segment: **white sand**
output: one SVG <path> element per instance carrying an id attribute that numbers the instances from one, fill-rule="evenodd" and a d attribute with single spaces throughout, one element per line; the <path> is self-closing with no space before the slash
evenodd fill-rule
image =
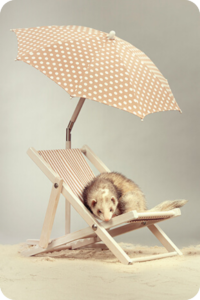
<path id="1" fill-rule="evenodd" d="M 96 300 L 100 299 L 147 300 L 187 300 L 193 298 L 197 293 L 200 287 L 200 245 L 182 249 L 184 255 L 152 261 L 132 264 L 127 266 L 118 262 L 109 250 L 90 249 L 74 250 L 66 250 L 45 254 L 43 256 L 26 258 L 19 254 L 20 244 L 16 245 L 0 245 L 0 287 L 5 296 L 13 300 L 54 300 L 75 299 L 79 300 L 92 299 Z M 153 247 L 135 246 L 131 244 L 121 244 L 127 253 L 132 257 L 163 253 L 163 249 L 157 246 Z"/>

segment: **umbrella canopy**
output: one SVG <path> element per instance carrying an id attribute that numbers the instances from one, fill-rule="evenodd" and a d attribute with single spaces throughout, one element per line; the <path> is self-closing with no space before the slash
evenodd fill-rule
<path id="1" fill-rule="evenodd" d="M 19 29 L 12 29 L 16 34 L 18 41 L 18 54 L 16 60 L 20 60 L 25 62 L 39 70 L 59 85 L 69 93 L 71 97 L 82 97 L 103 103 L 129 112 L 140 117 L 142 119 L 148 114 L 161 111 L 174 110 L 181 111 L 166 80 L 158 69 L 148 57 L 141 51 L 129 43 L 116 36 L 114 31 L 107 33 L 86 27 L 69 25 L 70 26 L 49 26 Z"/>

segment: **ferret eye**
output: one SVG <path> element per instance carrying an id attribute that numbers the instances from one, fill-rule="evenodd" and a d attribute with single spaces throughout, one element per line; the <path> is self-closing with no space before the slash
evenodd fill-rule
<path id="1" fill-rule="evenodd" d="M 110 212 L 114 211 L 112 210 L 114 209 L 110 208 Z"/>
<path id="2" fill-rule="evenodd" d="M 98 213 L 101 214 L 103 212 L 100 210 L 98 210 Z"/>
<path id="3" fill-rule="evenodd" d="M 115 202 L 116 202 L 114 197 L 111 197 L 111 201 L 115 204 Z"/>

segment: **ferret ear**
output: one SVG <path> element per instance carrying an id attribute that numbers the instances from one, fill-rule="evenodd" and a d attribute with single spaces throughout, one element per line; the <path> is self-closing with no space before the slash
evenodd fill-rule
<path id="1" fill-rule="evenodd" d="M 116 201 L 116 200 L 114 196 L 113 197 L 112 195 L 111 200 L 115 205 Z"/>
<path id="2" fill-rule="evenodd" d="M 91 201 L 91 205 L 93 208 L 96 204 L 98 202 L 94 199 L 92 199 Z"/>

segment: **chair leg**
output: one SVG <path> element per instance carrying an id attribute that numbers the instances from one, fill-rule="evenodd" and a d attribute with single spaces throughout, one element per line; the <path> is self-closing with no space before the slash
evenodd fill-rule
<path id="1" fill-rule="evenodd" d="M 65 235 L 69 234 L 70 232 L 71 214 L 71 204 L 69 203 L 67 199 L 65 199 Z"/>
<path id="2" fill-rule="evenodd" d="M 131 260 L 131 259 L 125 252 L 111 236 L 107 231 L 105 228 L 103 228 L 99 223 L 97 231 L 95 231 L 98 236 L 110 250 L 118 259 L 120 262 L 127 265 L 132 263 Z"/>
<path id="3" fill-rule="evenodd" d="M 39 247 L 43 248 L 47 248 L 49 242 L 50 236 L 52 229 L 55 216 L 59 199 L 62 187 L 63 181 L 62 179 L 58 178 L 56 178 L 56 180 L 53 185 L 52 188 L 48 205 L 47 209 L 43 226 L 39 242 Z"/>
<path id="4" fill-rule="evenodd" d="M 149 229 L 157 238 L 161 243 L 168 251 L 169 252 L 174 252 L 174 250 L 177 254 L 182 255 L 182 253 L 177 247 L 169 238 L 158 225 L 152 224 L 154 225 L 147 226 Z"/>

